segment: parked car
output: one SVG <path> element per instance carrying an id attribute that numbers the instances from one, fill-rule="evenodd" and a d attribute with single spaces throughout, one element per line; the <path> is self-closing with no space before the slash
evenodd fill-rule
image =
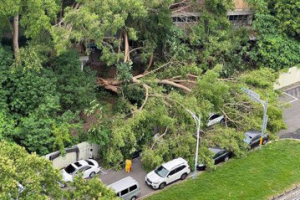
<path id="1" fill-rule="evenodd" d="M 227 162 L 232 156 L 233 155 L 232 152 L 226 150 L 221 148 L 215 147 L 211 148 L 208 149 L 213 153 L 213 158 L 215 166 L 216 165 L 221 162 Z M 200 170 L 205 170 L 206 166 L 204 165 L 206 164 L 200 163 L 197 165 L 197 169 Z"/>
<path id="2" fill-rule="evenodd" d="M 63 179 L 64 182 L 72 182 L 75 175 L 81 173 L 83 174 L 83 178 L 91 178 L 95 176 L 100 170 L 99 164 L 95 160 L 91 159 L 86 159 L 88 160 L 81 160 L 76 162 L 69 165 L 65 168 L 61 170 L 61 172 Z"/>
<path id="3" fill-rule="evenodd" d="M 190 167 L 185 159 L 179 157 L 179 158 L 175 159 L 163 164 L 156 169 L 152 171 L 146 175 L 145 180 L 146 184 L 150 186 L 154 189 L 162 189 L 168 184 L 180 179 L 183 180 L 187 177 L 190 172 Z"/>
<path id="4" fill-rule="evenodd" d="M 113 189 L 115 192 L 117 197 L 119 197 L 124 200 L 136 200 L 139 195 L 141 194 L 140 187 L 137 181 L 131 177 L 129 176 L 127 177 L 122 179 L 109 185 L 108 187 Z"/>
<path id="5" fill-rule="evenodd" d="M 252 149 L 258 146 L 259 146 L 260 138 L 263 137 L 262 145 L 263 143 L 263 145 L 267 143 L 269 139 L 269 135 L 265 134 L 260 133 L 262 132 L 256 131 L 250 130 L 252 131 L 248 131 L 243 135 L 245 135 L 244 142 L 249 145 L 250 149 Z"/>
<path id="6" fill-rule="evenodd" d="M 213 126 L 214 125 L 218 123 L 220 123 L 224 124 L 225 122 L 225 120 L 224 115 L 217 114 L 213 113 L 211 113 L 208 119 L 207 127 Z"/>

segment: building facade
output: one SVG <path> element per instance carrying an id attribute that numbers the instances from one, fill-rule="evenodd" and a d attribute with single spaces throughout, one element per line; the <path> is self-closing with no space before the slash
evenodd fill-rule
<path id="1" fill-rule="evenodd" d="M 199 0 L 195 3 L 186 0 L 179 3 L 176 3 L 171 6 L 173 23 L 177 26 L 182 28 L 184 29 L 198 22 L 201 16 L 201 12 L 199 12 L 204 5 L 204 0 Z M 228 10 L 227 13 L 228 20 L 235 26 L 251 26 L 252 23 L 253 13 L 248 4 L 243 0 L 233 0 L 234 5 L 234 9 L 232 10 Z"/>

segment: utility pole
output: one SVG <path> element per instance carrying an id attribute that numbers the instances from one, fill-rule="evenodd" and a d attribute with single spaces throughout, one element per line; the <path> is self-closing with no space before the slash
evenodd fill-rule
<path id="1" fill-rule="evenodd" d="M 201 115 L 200 113 L 198 118 L 193 112 L 188 109 L 187 110 L 191 115 L 194 119 L 196 123 L 197 135 L 196 150 L 195 157 L 195 161 L 194 172 L 193 177 L 194 179 L 197 177 L 197 173 L 198 157 L 199 146 L 200 138 L 200 131 L 201 119 Z"/>

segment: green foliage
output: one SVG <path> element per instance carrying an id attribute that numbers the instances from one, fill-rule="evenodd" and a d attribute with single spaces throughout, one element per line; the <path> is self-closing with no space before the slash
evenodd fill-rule
<path id="1" fill-rule="evenodd" d="M 0 151 L 1 156 L 0 161 L 0 171 L 1 169 L 0 177 L 1 181 L 0 190 L 0 199 L 32 199 L 42 200 L 47 199 L 86 199 L 99 198 L 107 200 L 111 200 L 118 199 L 113 191 L 109 189 L 97 178 L 88 181 L 79 176 L 76 176 L 72 184 L 72 188 L 63 190 L 59 186 L 58 182 L 62 182 L 60 170 L 54 169 L 52 163 L 44 158 L 39 157 L 35 154 L 28 154 L 25 149 L 15 144 L 2 141 L 0 141 L 1 148 Z M 20 183 L 25 189 L 21 192 L 17 191 Z"/>
<path id="2" fill-rule="evenodd" d="M 25 149 L 15 144 L 6 142 L 4 141 L 0 141 L 1 148 L 0 149 L 1 158 L 0 159 L 0 171 L 1 169 L 0 177 L 1 181 L 0 188 L 0 199 L 35 199 L 39 200 L 51 198 L 60 199 L 62 198 L 63 192 L 59 186 L 57 181 L 61 181 L 61 176 L 58 170 L 54 169 L 51 162 L 43 158 L 39 157 L 35 154 L 28 154 Z M 18 184 L 24 185 L 24 190 L 22 193 L 18 194 Z"/>
<path id="3" fill-rule="evenodd" d="M 39 71 L 31 70 L 25 70 L 17 68 L 10 68 L 6 66 L 1 66 L 1 76 L 0 93 L 4 95 L 0 102 L 1 109 L 0 137 L 18 143 L 25 147 L 28 151 L 40 154 L 45 154 L 58 149 L 63 153 L 65 146 L 71 145 L 77 138 L 71 138 L 70 131 L 76 132 L 81 126 L 77 118 L 78 114 L 78 109 L 85 109 L 95 97 L 94 89 L 95 85 L 95 78 L 93 74 L 89 72 L 81 72 L 79 68 L 79 63 L 78 56 L 72 52 L 56 59 L 54 73 L 52 70 L 43 68 Z M 6 64 L 4 58 L 3 63 Z"/>
<path id="4" fill-rule="evenodd" d="M 252 58 L 259 66 L 271 68 L 276 70 L 280 70 L 280 69 L 292 67 L 299 63 L 300 63 L 300 43 L 293 39 L 284 36 L 276 35 L 266 35 L 258 41 L 257 47 L 253 49 L 250 55 Z"/>
<path id="5" fill-rule="evenodd" d="M 70 189 L 67 191 L 68 197 L 67 199 L 87 199 L 85 200 L 92 199 L 115 200 L 119 200 L 118 196 L 117 198 L 115 192 L 111 189 L 107 188 L 107 186 L 105 185 L 97 178 L 96 177 L 91 180 L 85 180 L 81 177 L 80 176 L 76 176 L 73 183 L 71 185 L 75 188 Z"/>
<path id="6" fill-rule="evenodd" d="M 59 2 L 55 0 L 44 0 L 46 1 L 38 0 L 39 1 L 31 0 L 27 0 L 23 1 L 19 0 L 13 2 L 13 3 L 9 0 L 3 0 L 0 6 L 1 13 L 0 11 L 0 16 L 4 16 L 8 19 L 18 14 L 22 16 L 20 22 L 21 26 L 25 28 L 24 34 L 25 32 L 26 37 L 34 39 L 39 38 L 43 35 L 42 32 L 50 30 L 51 26 L 51 22 L 56 18 L 56 15 L 60 9 Z"/>
<path id="7" fill-rule="evenodd" d="M 245 61 L 248 49 L 248 36 L 249 32 L 247 29 L 239 28 L 233 28 L 228 20 L 225 15 L 215 15 L 214 13 L 208 12 L 204 10 L 201 16 L 199 24 L 193 27 L 192 28 L 192 32 L 189 36 L 190 43 L 199 51 L 198 56 L 199 63 L 201 68 L 206 70 L 208 69 L 212 69 L 215 65 L 220 64 L 224 65 L 223 71 L 223 75 L 228 77 L 235 73 L 235 71 L 243 70 L 249 67 Z"/>
<path id="8" fill-rule="evenodd" d="M 199 102 L 200 107 L 207 108 L 214 110 L 218 110 L 218 108 L 222 106 L 228 97 L 228 94 L 229 86 L 220 81 L 217 80 L 222 69 L 222 65 L 218 65 L 212 70 L 208 70 L 203 76 L 198 79 L 197 88 L 195 91 L 195 94 Z"/>
<path id="9" fill-rule="evenodd" d="M 231 0 L 223 1 L 219 0 L 205 1 L 199 23 L 185 32 L 172 24 L 170 6 L 175 1 L 121 0 L 117 2 L 109 0 L 75 1 L 80 6 L 72 6 L 65 4 L 62 10 L 61 23 L 51 26 L 57 15 L 60 2 L 52 0 L 40 1 L 35 2 L 31 0 L 11 2 L 6 0 L 0 6 L 0 22 L 17 14 L 21 14 L 21 26 L 26 37 L 32 39 L 21 48 L 22 63 L 23 69 L 9 68 L 12 64 L 11 58 L 5 50 L 0 49 L 0 93 L 1 97 L 0 102 L 0 137 L 23 145 L 28 150 L 43 154 L 72 144 L 80 126 L 77 116 L 80 111 L 86 110 L 85 128 L 89 128 L 88 133 L 79 134 L 84 138 L 101 145 L 101 157 L 106 164 L 117 164 L 130 156 L 134 151 L 143 149 L 142 161 L 145 169 L 149 170 L 164 162 L 177 157 L 184 157 L 192 165 L 194 158 L 196 141 L 194 120 L 185 109 L 189 109 L 203 117 L 201 127 L 205 127 L 209 113 L 215 112 L 222 114 L 226 117 L 225 127 L 216 126 L 204 130 L 201 140 L 199 156 L 210 168 L 214 168 L 209 151 L 207 147 L 219 145 L 224 148 L 232 151 L 239 156 L 244 156 L 243 132 L 252 129 L 260 129 L 262 117 L 261 105 L 253 102 L 241 91 L 241 87 L 248 87 L 259 93 L 262 99 L 266 99 L 269 92 L 269 118 L 268 131 L 272 134 L 283 127 L 282 112 L 278 105 L 278 94 L 274 92 L 272 87 L 277 75 L 272 69 L 277 70 L 287 66 L 291 66 L 298 62 L 299 43 L 289 37 L 292 33 L 287 31 L 289 25 L 282 25 L 281 18 L 297 29 L 290 16 L 284 19 L 278 13 L 282 6 L 278 3 L 276 8 L 270 9 L 271 2 L 260 0 L 248 0 L 257 9 L 254 25 L 258 40 L 249 42 L 249 34 L 254 30 L 232 27 L 225 13 L 234 6 Z M 80 64 L 77 53 L 67 51 L 76 43 L 86 43 L 95 42 L 97 53 L 101 52 L 101 64 L 108 66 L 114 65 L 117 69 L 115 77 L 118 81 L 106 80 L 121 91 L 116 95 L 98 91 L 106 87 L 99 86 L 95 92 L 96 84 L 96 76 L 88 70 L 80 71 Z M 75 199 L 84 191 L 88 191 L 83 198 L 100 198 L 94 188 L 83 182 L 82 192 L 72 194 Z M 144 73 L 142 78 L 132 80 L 138 73 Z M 294 7 L 289 7 L 284 10 L 294 11 Z M 32 6 L 32 13 L 28 12 Z"/>
<path id="10" fill-rule="evenodd" d="M 277 70 L 294 66 L 300 62 L 299 53 L 300 55 L 299 30 L 299 22 L 300 18 L 298 10 L 300 5 L 293 0 L 285 1 L 280 0 L 275 2 L 275 1 L 249 0 L 249 2 L 258 10 L 255 14 L 255 19 L 253 24 L 254 28 L 258 34 L 258 41 L 254 48 L 250 51 L 250 57 L 258 66 L 267 67 Z"/>
<path id="11" fill-rule="evenodd" d="M 131 105 L 129 101 L 124 98 L 118 98 L 118 99 L 115 106 L 114 107 L 114 111 L 117 113 L 126 114 L 130 113 L 130 111 Z"/>
<path id="12" fill-rule="evenodd" d="M 194 54 L 192 50 L 186 43 L 182 42 L 183 41 L 187 39 L 185 34 L 184 31 L 176 27 L 170 27 L 170 28 L 167 33 L 166 38 L 164 42 L 165 45 L 164 56 L 165 57 L 170 59 L 188 61 L 193 61 L 196 59 Z"/>
<path id="13" fill-rule="evenodd" d="M 96 77 L 94 73 L 89 70 L 84 70 L 83 73 L 80 69 L 80 62 L 78 54 L 73 51 L 65 53 L 56 58 L 54 62 L 54 66 L 55 78 L 57 78 L 56 87 L 58 92 L 61 94 L 60 99 L 60 104 L 64 110 L 70 110 L 75 111 L 83 109 L 88 107 L 89 103 L 96 99 L 95 93 Z"/>
<path id="14" fill-rule="evenodd" d="M 206 9 L 211 12 L 212 12 L 217 15 L 224 15 L 228 10 L 232 10 L 233 8 L 233 1 L 229 0 L 212 0 L 210 1 L 205 1 L 205 9 Z"/>
<path id="15" fill-rule="evenodd" d="M 64 26 L 58 26 L 52 27 L 51 33 L 55 44 L 55 46 L 59 53 L 65 51 L 70 45 L 70 40 L 80 41 L 84 38 L 88 40 L 94 40 L 98 48 L 102 49 L 104 54 L 103 57 L 106 62 L 112 64 L 117 61 L 116 54 L 112 45 L 103 41 L 104 37 L 109 33 L 113 36 L 117 35 L 117 32 L 125 26 L 126 20 L 130 17 L 134 19 L 145 16 L 147 12 L 143 4 L 143 1 L 122 0 L 117 3 L 107 0 L 103 1 L 101 0 L 95 1 L 82 1 L 79 9 L 67 8 L 64 17 Z M 131 29 L 131 35 L 135 35 L 136 30 Z M 70 32 L 68 27 L 72 25 L 72 31 Z M 117 43 L 117 38 L 111 38 L 111 39 Z"/>
<path id="16" fill-rule="evenodd" d="M 259 88 L 267 88 L 271 89 L 273 87 L 273 83 L 277 81 L 278 75 L 274 70 L 266 68 L 262 68 L 262 69 L 243 74 L 241 77 L 241 79 L 248 85 Z"/>
<path id="17" fill-rule="evenodd" d="M 129 100 L 132 104 L 137 104 L 137 106 L 141 106 L 141 105 L 145 98 L 145 89 L 139 85 L 133 84 L 129 84 L 131 85 L 126 85 L 121 89 L 123 89 L 122 92 L 123 93 L 125 98 Z"/>
<path id="18" fill-rule="evenodd" d="M 120 63 L 116 65 L 117 69 L 117 79 L 125 82 L 126 83 L 130 82 L 132 78 L 132 72 L 131 74 L 132 65 L 129 63 Z"/>
<path id="19" fill-rule="evenodd" d="M 299 1 L 295 0 L 286 0 L 272 1 L 268 0 L 268 1 L 270 12 L 273 16 L 274 15 L 279 22 L 279 29 L 280 31 L 285 33 L 298 39 L 299 42 L 300 36 L 300 13 L 299 15 L 300 6 Z"/>
<path id="20" fill-rule="evenodd" d="M 13 115 L 20 116 L 27 115 L 35 109 L 36 109 L 41 105 L 47 105 L 40 108 L 46 109 L 42 111 L 51 114 L 59 109 L 59 96 L 56 92 L 55 84 L 56 80 L 52 73 L 48 70 L 44 70 L 44 71 L 40 73 L 34 72 L 28 72 L 19 70 L 12 73 L 11 72 L 8 80 L 2 84 L 8 90 L 9 94 L 7 101 L 10 111 L 15 113 Z"/>

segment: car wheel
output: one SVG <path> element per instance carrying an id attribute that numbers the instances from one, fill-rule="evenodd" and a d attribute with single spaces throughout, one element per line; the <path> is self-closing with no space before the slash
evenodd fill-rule
<path id="1" fill-rule="evenodd" d="M 167 183 L 162 183 L 159 185 L 159 189 L 161 189 L 165 188 L 166 184 Z"/>
<path id="2" fill-rule="evenodd" d="M 229 156 L 227 156 L 224 158 L 224 162 L 227 162 L 229 160 Z"/>
<path id="3" fill-rule="evenodd" d="M 186 173 L 185 173 L 181 175 L 181 180 L 182 180 L 186 179 L 187 175 Z"/>
<path id="4" fill-rule="evenodd" d="M 95 172 L 91 172 L 89 176 L 91 178 L 93 178 L 95 176 Z"/>
<path id="5" fill-rule="evenodd" d="M 131 200 L 136 200 L 138 198 L 134 196 L 134 197 L 131 198 Z"/>
<path id="6" fill-rule="evenodd" d="M 267 142 L 267 140 L 263 140 L 263 143 L 261 144 L 265 145 Z"/>

